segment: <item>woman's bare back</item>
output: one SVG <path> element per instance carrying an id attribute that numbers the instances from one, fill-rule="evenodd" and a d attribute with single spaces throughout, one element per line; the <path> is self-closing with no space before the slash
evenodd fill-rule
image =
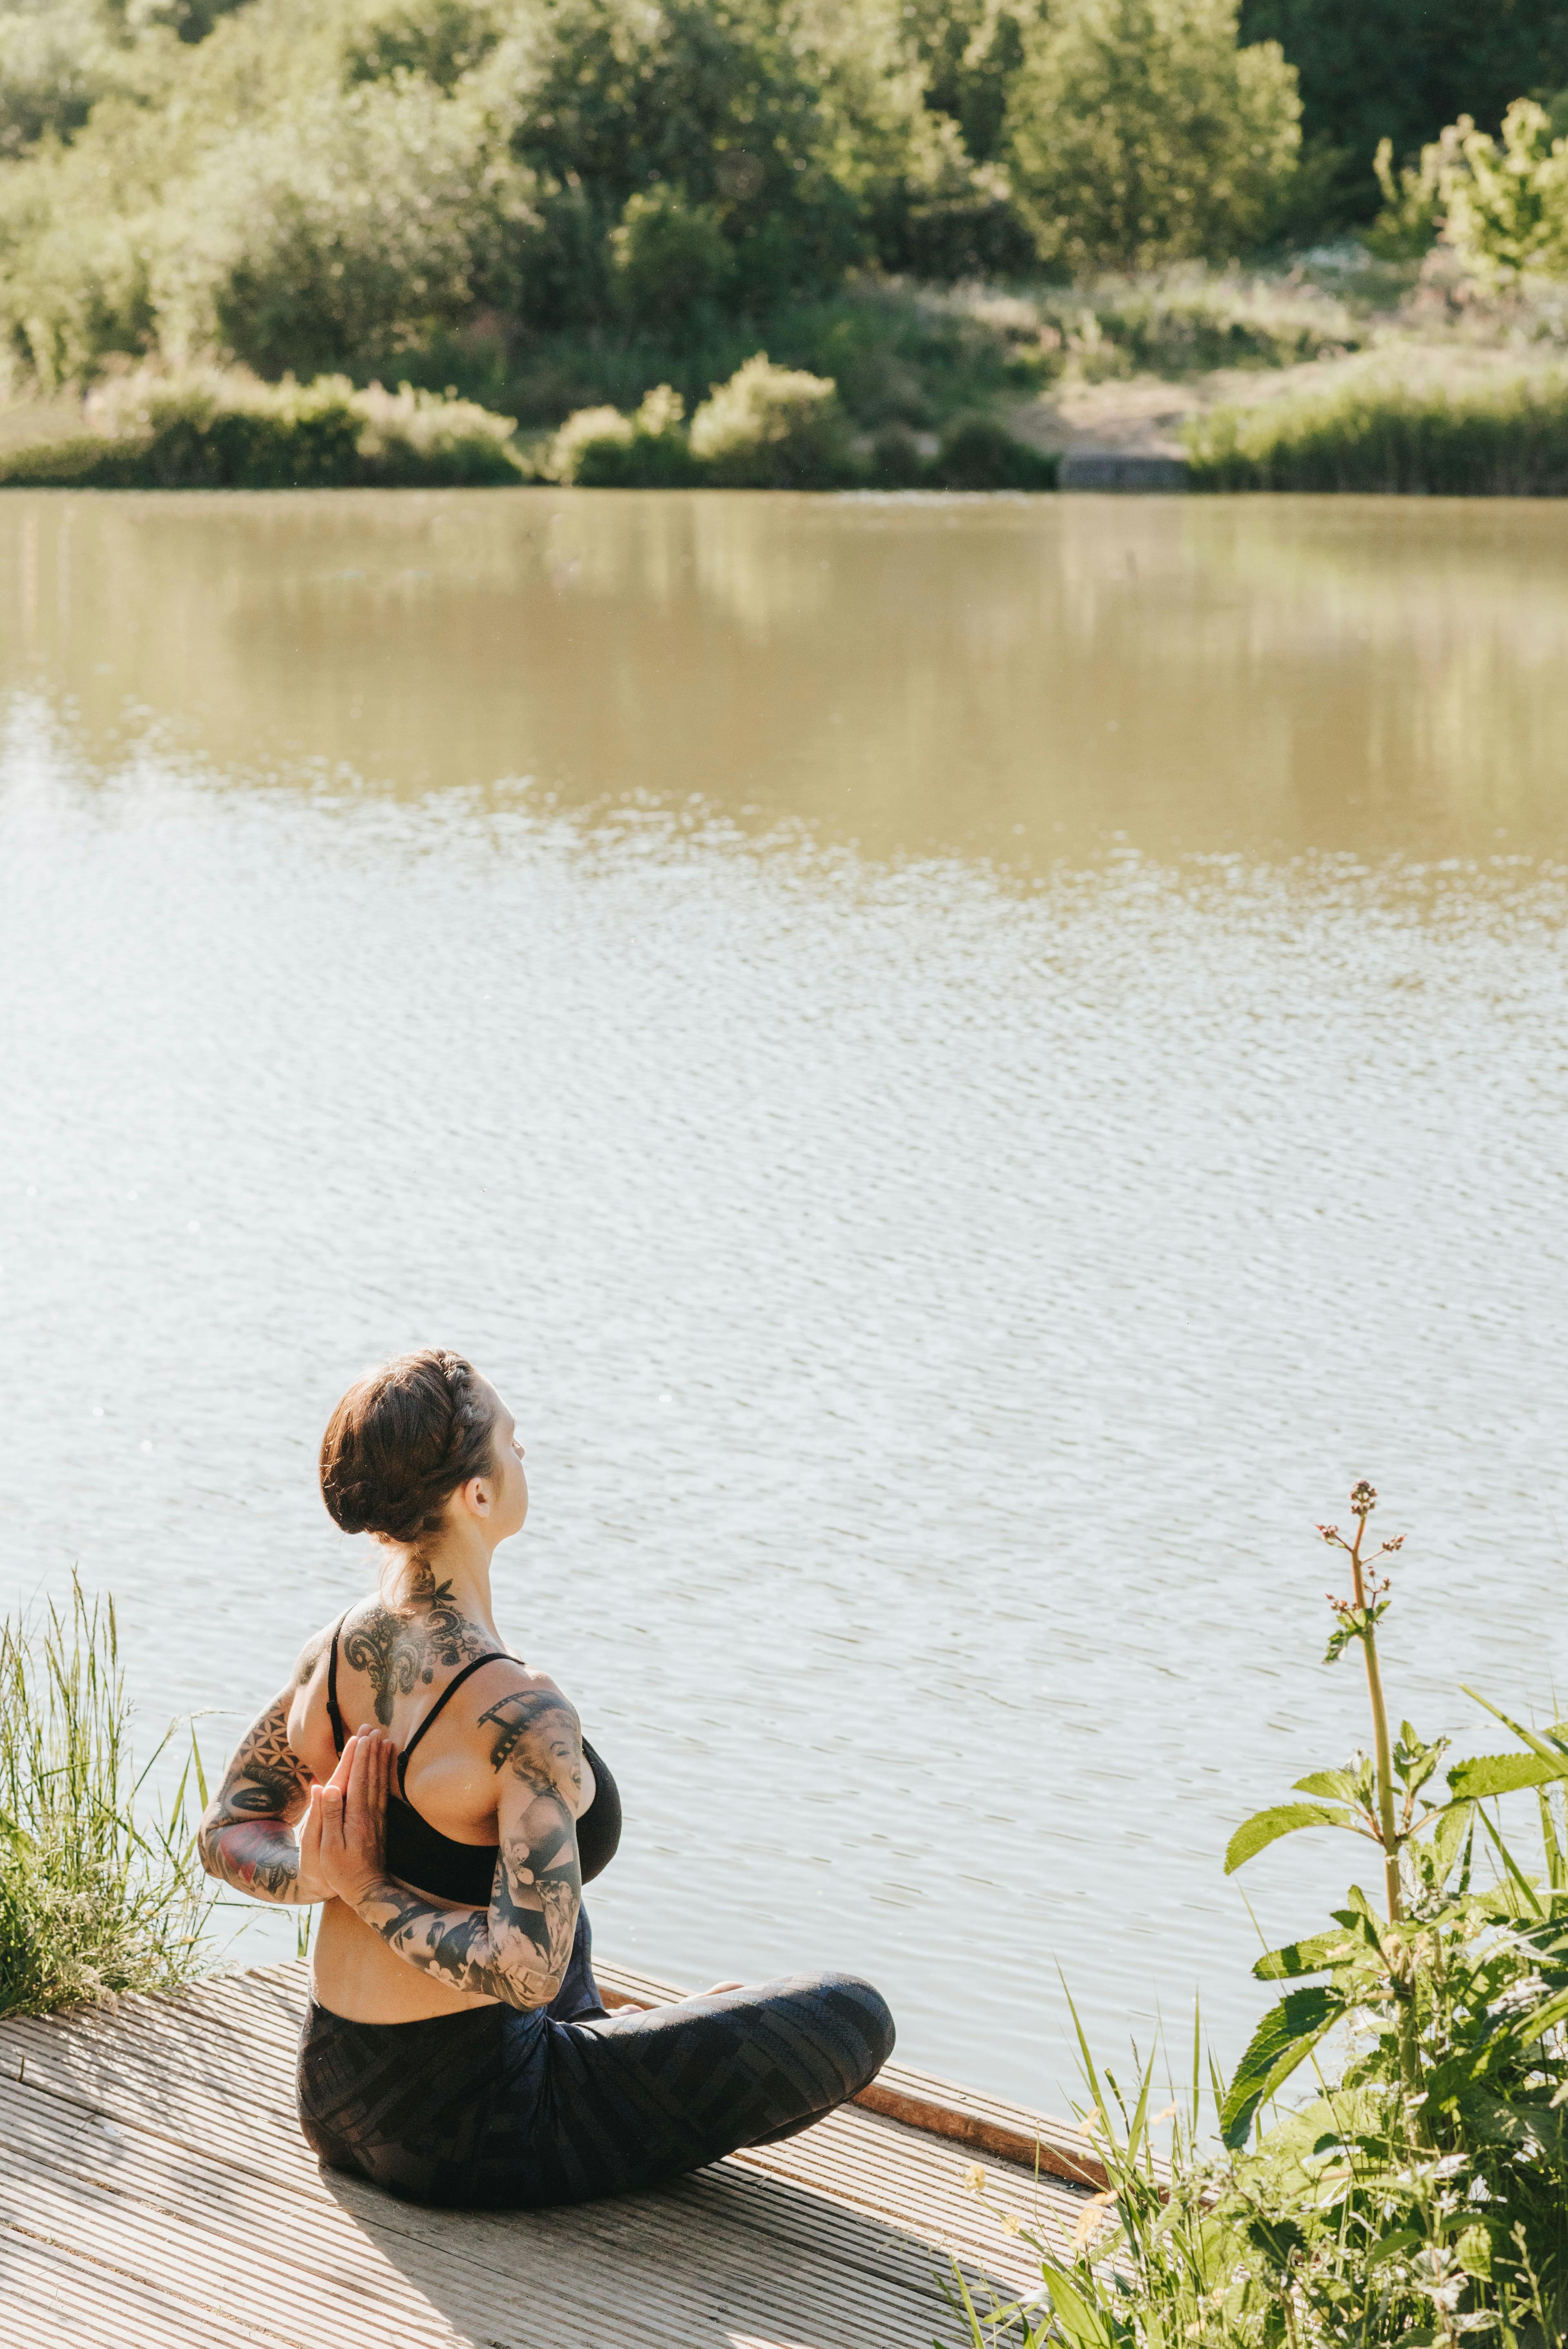
<path id="1" fill-rule="evenodd" d="M 545 1745 L 574 1816 L 588 1807 L 595 1793 L 574 1710 L 552 1681 L 528 1668 L 453 1601 L 451 1584 L 429 1577 L 403 1606 L 371 1595 L 306 1643 L 288 1687 L 241 1741 L 207 1824 L 212 1847 L 245 1868 L 244 1837 L 232 1831 L 247 1821 L 296 1821 L 307 1806 L 311 1785 L 326 1785 L 339 1764 L 339 1737 L 380 1731 L 403 1753 L 417 1737 L 401 1795 L 437 1836 L 457 1846 L 498 1851 L 501 1799 L 522 1747 Z M 487 1994 L 413 1965 L 345 1900 L 327 1896 L 312 1951 L 312 1984 L 317 2002 L 348 2021 L 408 2022 L 491 2002 Z M 250 1873 L 241 1889 L 267 1889 Z M 315 1887 L 293 1897 L 321 1897 Z"/>

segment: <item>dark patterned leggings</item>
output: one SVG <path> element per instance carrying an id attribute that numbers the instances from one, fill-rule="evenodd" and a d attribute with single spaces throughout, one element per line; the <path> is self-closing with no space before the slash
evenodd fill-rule
<path id="1" fill-rule="evenodd" d="M 591 1979 L 585 1917 L 570 1974 L 552 2009 L 525 2012 L 497 2004 L 406 2024 L 352 2023 L 312 2004 L 302 2034 L 297 2080 L 304 2134 L 325 2166 L 357 2174 L 415 2202 L 462 2208 L 541 2208 L 641 2188 L 689 2172 L 738 2148 L 789 2137 L 856 2095 L 886 2062 L 895 2042 L 892 2015 L 869 1983 L 842 1972 L 800 1975 L 654 2011 L 605 2017 Z"/>

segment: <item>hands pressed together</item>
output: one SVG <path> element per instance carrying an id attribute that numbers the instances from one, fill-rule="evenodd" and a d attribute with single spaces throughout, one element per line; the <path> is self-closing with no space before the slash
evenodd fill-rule
<path id="1" fill-rule="evenodd" d="M 385 1815 L 399 1749 L 389 1733 L 378 1730 L 357 1733 L 349 1738 L 330 1781 L 310 1785 L 308 1811 L 299 1828 L 299 1879 L 302 1897 L 307 1899 L 340 1899 L 356 1908 L 372 1888 L 385 1882 Z"/>

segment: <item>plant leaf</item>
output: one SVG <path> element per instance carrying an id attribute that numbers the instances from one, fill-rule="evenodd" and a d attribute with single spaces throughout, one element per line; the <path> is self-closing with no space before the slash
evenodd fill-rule
<path id="1" fill-rule="evenodd" d="M 1257 1814 L 1238 1827 L 1228 1845 L 1223 1870 L 1228 1876 L 1266 1847 L 1285 1835 L 1314 1826 L 1328 1826 L 1356 1831 L 1356 1822 L 1349 1811 L 1312 1804 L 1293 1804 L 1276 1806 Z"/>
<path id="2" fill-rule="evenodd" d="M 1313 1773 L 1293 1783 L 1294 1790 L 1314 1796 L 1352 1804 L 1358 1800 L 1358 1789 L 1354 1774 L 1345 1770 L 1332 1769 Z"/>
<path id="3" fill-rule="evenodd" d="M 1251 1970 L 1255 1978 L 1262 1981 L 1292 1979 L 1323 1971 L 1330 1962 L 1331 1953 L 1352 1954 L 1355 1945 L 1345 1930 L 1314 1935 L 1265 1954 L 1255 1962 Z"/>
<path id="4" fill-rule="evenodd" d="M 1528 1754 L 1477 1756 L 1459 1764 L 1448 1773 L 1448 1782 L 1454 1798 L 1460 1800 L 1480 1799 L 1568 1778 L 1568 1754 L 1551 1759 Z"/>
<path id="5" fill-rule="evenodd" d="M 1257 2107 L 1276 2090 L 1345 2011 L 1345 2000 L 1330 1986 L 1320 1985 L 1288 1993 L 1261 2022 L 1231 2079 L 1220 2114 L 1221 2138 L 1229 2149 L 1235 2150 L 1244 2145 Z"/>

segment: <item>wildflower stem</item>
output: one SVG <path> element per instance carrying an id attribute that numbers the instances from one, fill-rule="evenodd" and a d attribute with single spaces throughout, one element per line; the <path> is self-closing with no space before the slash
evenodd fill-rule
<path id="1" fill-rule="evenodd" d="M 1404 1914 L 1398 1854 L 1399 1838 L 1396 1816 L 1390 1737 L 1374 1629 L 1367 1614 L 1367 1599 L 1360 1555 L 1367 1521 L 1364 1516 L 1358 1521 L 1351 1554 L 1355 1607 L 1366 1620 L 1363 1641 L 1373 1723 L 1380 1836 L 1385 1860 L 1386 1894 L 1390 1922 L 1399 1922 Z"/>
<path id="2" fill-rule="evenodd" d="M 1361 1513 L 1351 1551 L 1355 1603 L 1365 1625 L 1362 1637 L 1373 1723 L 1380 1842 L 1383 1849 L 1387 1914 L 1391 1923 L 1401 1923 L 1404 1914 L 1391 1748 L 1386 1709 L 1361 1556 L 1368 1516 Z M 1419 2099 L 1423 2095 L 1412 1969 L 1407 1952 L 1400 1950 L 1392 1961 L 1393 1984 L 1398 2005 L 1397 2035 L 1400 2073 L 1407 2098 Z M 1418 2142 L 1425 2137 L 1424 2127 L 1417 2116 L 1414 2123 Z"/>

